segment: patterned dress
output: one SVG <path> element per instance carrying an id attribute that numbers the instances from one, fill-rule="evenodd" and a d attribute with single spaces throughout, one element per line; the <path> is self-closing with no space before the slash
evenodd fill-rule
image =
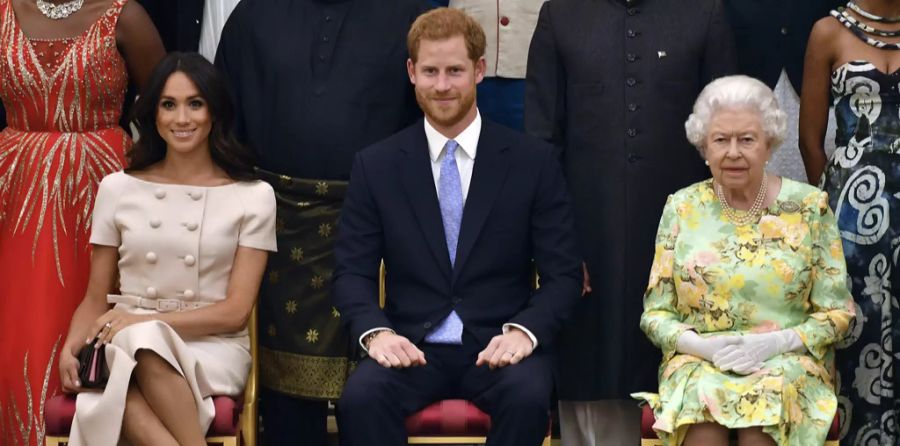
<path id="1" fill-rule="evenodd" d="M 43 444 L 44 430 L 43 406 L 46 399 L 59 392 L 58 351 L 75 308 L 83 297 L 88 280 L 90 217 L 98 183 L 107 174 L 122 168 L 125 150 L 132 144 L 129 137 L 118 125 L 127 79 L 126 65 L 116 46 L 116 22 L 126 0 L 116 0 L 83 34 L 64 40 L 39 40 L 27 38 L 16 21 L 11 0 L 0 0 L 0 97 L 6 109 L 9 127 L 0 132 L 0 307 L 0 444 L 6 446 Z"/>
<path id="2" fill-rule="evenodd" d="M 765 210 L 758 223 L 737 227 L 724 217 L 710 180 L 685 188 L 670 197 L 664 209 L 657 237 L 656 251 L 644 304 L 641 328 L 664 355 L 659 370 L 659 394 L 635 394 L 652 405 L 657 421 L 654 428 L 666 445 L 680 445 L 690 424 L 714 422 L 733 429 L 759 425 L 781 445 L 822 445 L 837 408 L 832 371 L 833 344 L 842 338 L 853 316 L 853 301 L 846 287 L 843 253 L 834 218 L 828 207 L 826 194 L 808 185 L 784 179 L 777 200 Z M 761 371 L 745 376 L 719 370 L 711 362 L 675 351 L 676 338 L 689 328 L 704 336 L 755 333 L 794 328 L 808 351 L 778 355 L 766 361 Z"/>
<path id="3" fill-rule="evenodd" d="M 848 272 L 852 281 L 852 293 L 857 302 L 858 314 L 846 340 L 838 346 L 837 367 L 841 377 L 839 406 L 842 417 L 842 444 L 854 446 L 893 446 L 900 442 L 898 411 L 900 405 L 896 396 L 898 377 L 894 368 L 900 357 L 893 347 L 900 342 L 900 320 L 894 320 L 894 314 L 900 314 L 898 303 L 900 281 L 891 277 L 900 253 L 900 142 L 900 72 L 884 73 L 866 61 L 853 61 L 840 66 L 832 74 L 832 92 L 837 128 L 835 152 L 827 164 L 822 181 L 823 190 L 828 192 L 843 242 Z"/>

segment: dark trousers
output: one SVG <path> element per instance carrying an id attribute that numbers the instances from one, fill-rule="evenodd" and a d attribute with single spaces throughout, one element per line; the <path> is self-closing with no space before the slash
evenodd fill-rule
<path id="1" fill-rule="evenodd" d="M 302 445 L 307 446 L 327 446 L 327 402 L 297 398 L 260 387 L 260 410 L 263 421 L 262 444 L 268 446 Z"/>
<path id="2" fill-rule="evenodd" d="M 341 446 L 393 446 L 406 444 L 405 417 L 440 399 L 460 398 L 471 401 L 492 417 L 492 427 L 486 443 L 491 446 L 540 446 L 547 431 L 552 387 L 551 362 L 539 351 L 517 365 L 491 370 L 487 366 L 475 367 L 475 361 L 482 348 L 472 337 L 465 334 L 462 346 L 423 344 L 418 346 L 425 354 L 427 365 L 405 369 L 385 368 L 369 358 L 362 360 L 347 382 L 337 407 Z"/>

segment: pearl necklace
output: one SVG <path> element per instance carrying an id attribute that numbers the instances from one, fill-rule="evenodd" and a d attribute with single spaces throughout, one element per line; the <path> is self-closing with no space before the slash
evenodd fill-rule
<path id="1" fill-rule="evenodd" d="M 762 205 L 765 199 L 767 191 L 767 184 L 768 180 L 765 172 L 764 176 L 756 197 L 750 209 L 743 215 L 738 215 L 736 210 L 731 207 L 725 198 L 722 188 L 719 184 L 714 182 L 714 186 L 716 194 L 726 218 L 737 226 L 745 226 L 758 220 L 762 209 Z"/>
<path id="2" fill-rule="evenodd" d="M 55 4 L 46 0 L 36 0 L 37 6 L 41 13 L 46 17 L 53 20 L 58 20 L 67 18 L 72 14 L 80 10 L 84 4 L 84 0 L 72 0 L 68 2 L 60 4 Z"/>

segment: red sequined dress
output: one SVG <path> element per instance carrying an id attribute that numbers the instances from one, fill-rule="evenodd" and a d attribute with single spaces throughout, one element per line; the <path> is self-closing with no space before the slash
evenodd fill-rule
<path id="1" fill-rule="evenodd" d="M 11 0 L 0 0 L 0 95 L 7 114 L 8 127 L 0 133 L 0 446 L 41 445 L 44 439 L 44 401 L 60 392 L 57 357 L 74 310 L 83 297 L 88 279 L 90 261 L 89 238 L 91 213 L 98 184 L 106 174 L 123 169 L 125 152 L 132 141 L 118 124 L 128 80 L 125 63 L 117 48 L 115 27 L 125 0 L 114 0 L 102 16 L 79 36 L 60 40 L 28 39 L 16 19 Z"/>

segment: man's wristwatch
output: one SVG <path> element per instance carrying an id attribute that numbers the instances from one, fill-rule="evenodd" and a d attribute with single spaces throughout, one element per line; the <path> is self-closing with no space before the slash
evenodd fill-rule
<path id="1" fill-rule="evenodd" d="M 397 334 L 394 330 L 388 329 L 380 329 L 382 330 L 377 330 L 370 333 L 364 337 L 362 343 L 366 350 L 368 351 L 370 342 L 379 334 L 385 332 L 389 332 L 393 334 Z"/>

